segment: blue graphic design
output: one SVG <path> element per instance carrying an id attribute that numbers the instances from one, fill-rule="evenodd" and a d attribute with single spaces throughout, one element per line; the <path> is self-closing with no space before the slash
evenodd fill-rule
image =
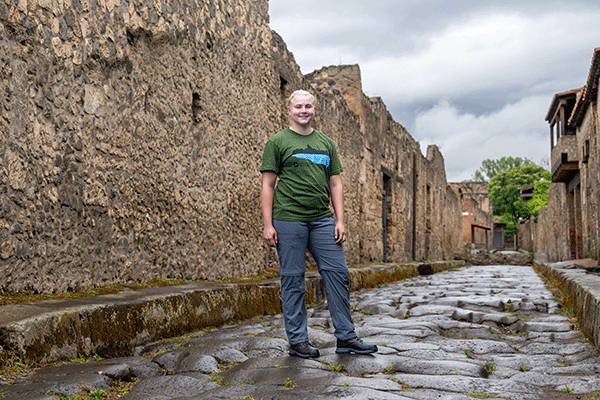
<path id="1" fill-rule="evenodd" d="M 329 166 L 330 162 L 330 158 L 328 155 L 316 154 L 294 154 L 294 157 L 305 159 L 309 160 L 316 164 L 320 165 L 324 165 L 327 169 Z"/>
<path id="2" fill-rule="evenodd" d="M 318 165 L 322 165 L 326 168 L 329 168 L 330 162 L 330 158 L 328 152 L 323 150 L 319 150 L 313 149 L 309 144 L 306 149 L 300 149 L 294 150 L 292 154 L 295 158 L 299 158 L 303 159 L 308 160 Z"/>

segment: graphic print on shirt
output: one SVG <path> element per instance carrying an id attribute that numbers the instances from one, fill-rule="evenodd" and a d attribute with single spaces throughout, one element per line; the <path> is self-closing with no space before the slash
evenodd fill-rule
<path id="1" fill-rule="evenodd" d="M 325 150 L 318 150 L 311 148 L 309 144 L 306 149 L 297 149 L 293 151 L 292 156 L 294 157 L 308 160 L 318 165 L 323 165 L 325 168 L 329 168 L 330 162 L 330 158 L 328 152 Z"/>

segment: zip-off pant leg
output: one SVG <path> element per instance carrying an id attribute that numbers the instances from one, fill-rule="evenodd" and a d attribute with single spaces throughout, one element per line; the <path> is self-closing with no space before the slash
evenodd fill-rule
<path id="1" fill-rule="evenodd" d="M 309 249 L 318 266 L 324 285 L 331 318 L 335 329 L 334 333 L 337 339 L 346 340 L 356 337 L 355 328 L 350 312 L 349 289 L 349 275 L 342 244 L 335 242 L 335 220 L 332 217 L 309 223 Z"/>
<path id="2" fill-rule="evenodd" d="M 309 234 L 308 225 L 304 222 L 273 220 L 273 224 L 278 236 L 277 250 L 280 266 L 282 307 L 286 332 L 289 343 L 292 345 L 308 341 L 307 318 L 305 299 L 305 288 L 306 252 Z"/>
<path id="3" fill-rule="evenodd" d="M 342 341 L 356 337 L 355 329 L 350 312 L 348 270 L 342 245 L 335 242 L 334 232 L 335 226 L 335 220 L 331 217 L 312 222 L 303 222 L 272 220 L 278 235 L 278 242 L 277 249 L 281 270 L 281 288 L 282 306 L 287 337 L 291 345 L 308 341 L 307 318 L 305 299 L 305 274 L 306 264 L 305 259 L 307 247 L 315 259 L 324 284 L 329 310 L 335 330 L 335 336 Z"/>

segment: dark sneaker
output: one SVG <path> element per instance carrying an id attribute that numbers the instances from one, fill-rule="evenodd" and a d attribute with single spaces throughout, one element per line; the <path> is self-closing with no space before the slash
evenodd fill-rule
<path id="1" fill-rule="evenodd" d="M 337 340 L 337 346 L 336 353 L 341 354 L 348 354 L 352 353 L 359 354 L 368 354 L 375 353 L 379 350 L 376 345 L 369 345 L 364 343 L 362 339 L 357 337 L 347 340 Z"/>
<path id="2" fill-rule="evenodd" d="M 320 356 L 319 350 L 311 346 L 309 342 L 305 342 L 297 344 L 290 346 L 289 355 L 294 356 L 305 358 L 315 358 Z"/>

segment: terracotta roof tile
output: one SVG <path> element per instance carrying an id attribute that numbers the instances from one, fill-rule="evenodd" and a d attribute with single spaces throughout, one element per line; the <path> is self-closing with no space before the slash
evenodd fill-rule
<path id="1" fill-rule="evenodd" d="M 549 109 L 545 118 L 546 121 L 550 121 L 550 120 L 553 116 L 559 103 L 558 100 L 562 98 L 563 97 L 575 94 L 578 95 L 585 88 L 583 87 L 579 88 L 578 88 L 555 94 L 552 101 Z"/>
<path id="2" fill-rule="evenodd" d="M 577 101 L 568 122 L 569 125 L 579 125 L 584 118 L 586 110 L 590 103 L 596 99 L 598 91 L 598 80 L 600 76 L 600 47 L 595 48 L 587 82 L 582 91 L 581 96 L 578 96 Z"/>

